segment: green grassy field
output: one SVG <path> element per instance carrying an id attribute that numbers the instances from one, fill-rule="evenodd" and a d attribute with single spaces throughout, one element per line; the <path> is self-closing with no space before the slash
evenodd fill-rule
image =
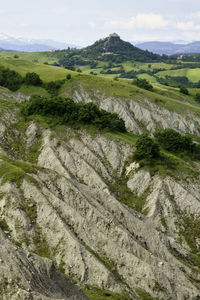
<path id="1" fill-rule="evenodd" d="M 193 82 L 197 82 L 200 81 L 200 68 L 196 68 L 198 69 L 189 69 L 187 73 L 187 76 L 189 80 Z"/>
<path id="2" fill-rule="evenodd" d="M 25 60 L 31 62 L 35 62 L 43 64 L 43 63 L 47 63 L 52 64 L 56 62 L 58 62 L 58 60 L 54 54 L 53 52 L 0 52 L 0 58 L 13 58 L 21 60 Z M 19 58 L 15 58 L 16 55 Z"/>
<path id="3" fill-rule="evenodd" d="M 73 94 L 74 89 L 81 85 L 87 90 L 91 97 L 93 97 L 95 91 L 100 91 L 107 96 L 118 97 L 125 99 L 123 100 L 133 99 L 137 101 L 142 101 L 142 99 L 147 98 L 154 103 L 172 111 L 175 111 L 182 114 L 186 110 L 190 110 L 200 116 L 200 106 L 194 100 L 194 94 L 199 91 L 196 89 L 190 89 L 190 96 L 186 96 L 180 93 L 178 89 L 162 85 L 156 82 L 155 78 L 147 74 L 141 74 L 137 76 L 140 78 L 144 78 L 150 81 L 154 87 L 154 92 L 150 92 L 139 88 L 132 84 L 132 80 L 128 79 L 120 79 L 117 81 L 112 79 L 117 75 L 113 74 L 108 77 L 104 75 L 100 76 L 88 75 L 71 71 L 60 67 L 56 67 L 19 59 L 0 57 L 0 64 L 15 70 L 24 76 L 28 72 L 35 72 L 40 75 L 41 79 L 46 82 L 53 81 L 66 78 L 67 73 L 72 75 L 72 79 L 67 81 L 62 87 L 60 93 L 62 95 L 66 95 L 66 90 L 69 95 Z M 19 91 L 28 95 L 39 94 L 46 96 L 48 95 L 47 91 L 43 88 L 29 87 L 22 85 Z M 198 73 L 200 69 L 191 69 L 190 74 L 198 80 Z M 189 69 L 180 69 L 182 70 L 168 71 L 163 71 L 165 72 L 178 74 L 179 71 L 184 72 Z M 99 67 L 92 72 L 101 70 Z M 87 66 L 85 66 L 85 71 L 88 71 Z M 100 61 L 101 67 L 104 63 Z"/>
<path id="4" fill-rule="evenodd" d="M 158 82 L 157 81 L 156 78 L 148 74 L 141 74 L 137 75 L 137 78 L 144 79 L 145 79 L 151 83 L 153 84 Z"/>
<path id="5" fill-rule="evenodd" d="M 191 82 L 196 82 L 200 81 L 200 68 L 193 69 L 186 68 L 182 69 L 174 70 L 170 70 L 162 71 L 155 74 L 160 77 L 164 77 L 168 75 L 171 76 L 184 76 L 188 78 Z"/>
<path id="6" fill-rule="evenodd" d="M 167 75 L 172 76 L 186 76 L 187 78 L 187 74 L 189 69 L 185 68 L 186 69 L 171 70 L 163 71 L 156 73 L 157 76 L 162 77 L 166 77 Z"/>
<path id="7" fill-rule="evenodd" d="M 156 63 L 150 63 L 130 62 L 126 62 L 122 64 L 126 72 L 133 70 L 138 71 L 142 69 L 145 70 L 162 69 L 160 68 L 168 70 L 176 65 L 171 64 L 167 64 L 162 62 Z"/>
<path id="8" fill-rule="evenodd" d="M 50 81 L 61 80 L 65 78 L 67 74 L 71 74 L 72 75 L 77 74 L 74 72 L 69 70 L 63 69 L 65 68 L 51 66 L 37 63 L 34 63 L 29 61 L 12 58 L 4 58 L 0 57 L 0 65 L 9 68 L 18 72 L 23 76 L 25 76 L 27 72 L 35 72 L 40 76 L 42 80 L 46 82 Z"/>
<path id="9" fill-rule="evenodd" d="M 61 90 L 61 94 L 64 95 L 66 90 L 70 96 L 72 95 L 74 90 L 80 87 L 80 83 L 88 93 L 91 98 L 95 96 L 94 94 L 99 91 L 106 96 L 110 97 L 116 97 L 123 98 L 125 101 L 130 99 L 134 99 L 136 101 L 143 101 L 144 98 L 146 98 L 153 103 L 158 105 L 171 111 L 175 111 L 178 113 L 183 114 L 187 111 L 191 111 L 200 116 L 200 107 L 194 100 L 194 96 L 187 96 L 180 93 L 178 89 L 160 85 L 161 84 L 154 84 L 155 89 L 154 92 L 146 91 L 148 90 L 141 89 L 132 84 L 132 80 L 122 80 L 116 81 L 110 78 L 106 78 L 97 76 L 93 76 L 81 74 L 77 74 L 79 75 L 73 77 L 72 80 L 66 82 L 63 86 Z"/>

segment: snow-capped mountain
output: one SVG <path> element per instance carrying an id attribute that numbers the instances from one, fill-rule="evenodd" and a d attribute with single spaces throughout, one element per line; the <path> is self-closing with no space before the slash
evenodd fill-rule
<path id="1" fill-rule="evenodd" d="M 41 51 L 48 51 L 52 49 L 65 49 L 69 47 L 72 48 L 79 48 L 75 45 L 69 44 L 46 39 L 30 39 L 21 37 L 19 38 L 15 38 L 8 35 L 4 33 L 0 33 L 0 48 L 8 50 L 24 51 L 28 52 Z"/>

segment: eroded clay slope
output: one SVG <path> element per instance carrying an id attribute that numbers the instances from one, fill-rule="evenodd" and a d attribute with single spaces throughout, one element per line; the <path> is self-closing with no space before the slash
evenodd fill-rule
<path id="1" fill-rule="evenodd" d="M 179 242 L 180 228 L 178 222 L 181 212 L 186 212 L 191 215 L 198 212 L 200 193 L 198 185 L 198 180 L 185 183 L 168 176 L 163 178 L 158 175 L 153 176 L 143 169 L 131 168 L 127 162 L 132 155 L 134 149 L 128 144 L 110 137 L 99 135 L 92 136 L 81 130 L 73 130 L 65 127 L 59 132 L 54 132 L 47 130 L 36 124 L 30 123 L 24 135 L 20 135 L 24 142 L 26 152 L 41 139 L 37 164 L 34 172 L 27 172 L 18 183 L 2 180 L 0 188 L 1 197 L 0 204 L 0 215 L 7 226 L 7 239 L 13 242 L 26 251 L 47 257 L 54 262 L 56 268 L 75 281 L 81 286 L 90 285 L 120 293 L 125 292 L 133 299 L 139 299 L 137 290 L 144 290 L 151 295 L 160 299 L 198 299 L 200 292 L 198 284 L 200 277 L 197 268 L 190 259 L 191 250 L 186 241 Z M 127 186 L 132 193 L 133 200 L 142 195 L 145 199 L 146 216 L 123 204 L 117 192 L 117 185 L 127 168 L 131 170 L 126 177 Z M 7 147 L 3 147 L 6 154 L 12 157 L 12 150 Z M 9 133 L 4 140 L 9 144 Z M 165 217 L 166 227 L 162 224 Z"/>

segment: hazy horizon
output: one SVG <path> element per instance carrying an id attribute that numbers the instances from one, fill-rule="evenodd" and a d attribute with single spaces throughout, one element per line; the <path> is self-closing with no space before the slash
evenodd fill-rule
<path id="1" fill-rule="evenodd" d="M 123 1 L 113 0 L 107 1 L 103 0 L 99 1 L 86 0 L 82 2 L 78 0 L 71 1 L 57 0 L 58 1 L 46 0 L 41 1 L 35 0 L 33 4 L 24 0 L 20 0 L 16 3 L 13 3 L 9 0 L 1 4 L 0 13 L 0 31 L 10 36 L 17 38 L 21 37 L 29 39 L 49 39 L 65 43 L 74 44 L 78 46 L 86 46 L 101 38 L 108 36 L 111 32 L 116 32 L 120 35 L 122 39 L 135 43 L 149 41 L 168 41 L 175 42 L 179 41 L 190 42 L 200 40 L 200 2 L 196 0 L 168 0 L 164 3 L 158 0 L 153 0 L 149 2 L 145 0 L 138 1 L 128 0 Z"/>

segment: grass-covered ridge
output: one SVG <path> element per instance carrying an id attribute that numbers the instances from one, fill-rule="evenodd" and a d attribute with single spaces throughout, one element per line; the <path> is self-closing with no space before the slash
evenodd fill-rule
<path id="1" fill-rule="evenodd" d="M 27 178 L 28 178 L 32 181 L 34 181 L 30 174 L 35 173 L 37 170 L 39 168 L 30 163 L 22 161 L 14 160 L 2 154 L 0 154 L 0 178 L 2 179 L 2 183 L 8 182 L 12 182 L 17 184 L 19 186 L 22 179 L 26 177 Z"/>
<path id="2" fill-rule="evenodd" d="M 24 76 L 29 72 L 35 72 L 39 75 L 42 80 L 46 82 L 65 79 L 67 74 L 74 74 L 74 72 L 63 68 L 59 68 L 54 66 L 36 63 L 37 62 L 32 62 L 24 60 L 12 58 L 1 58 L 0 56 L 0 66 L 2 66 L 6 68 L 8 68 L 17 72 L 22 76 Z"/>
<path id="3" fill-rule="evenodd" d="M 90 298 L 88 299 L 95 300 L 108 300 L 106 299 L 115 300 L 131 300 L 131 298 L 124 294 L 119 294 L 105 290 L 101 289 L 97 287 L 93 287 L 89 286 L 83 289 L 83 290 L 85 294 Z"/>
<path id="4" fill-rule="evenodd" d="M 198 89 L 193 88 L 189 89 L 189 97 L 180 93 L 178 88 L 176 88 L 164 85 L 158 83 L 155 77 L 146 73 L 139 74 L 138 77 L 150 81 L 153 86 L 153 91 L 151 92 L 138 88 L 132 84 L 132 80 L 120 78 L 118 80 L 114 80 L 108 76 L 100 76 L 87 75 L 59 67 L 51 66 L 14 58 L 15 57 L 8 58 L 0 57 L 0 65 L 15 71 L 19 73 L 24 78 L 29 71 L 34 72 L 38 74 L 45 85 L 50 82 L 65 81 L 65 82 L 61 87 L 58 93 L 59 96 L 67 92 L 72 97 L 75 90 L 81 85 L 92 96 L 97 91 L 106 96 L 118 97 L 126 99 L 132 99 L 141 101 L 142 99 L 146 98 L 150 101 L 167 109 L 182 114 L 188 111 L 190 111 L 196 114 L 200 115 L 200 108 L 196 100 L 196 93 L 198 93 Z M 30 95 L 36 94 L 48 97 L 49 93 L 44 86 L 40 86 L 36 87 L 32 85 L 27 86 L 27 85 L 23 83 L 18 91 Z M 130 63 L 133 68 L 135 64 L 137 68 L 145 68 L 144 72 L 149 69 L 150 64 L 152 69 L 154 67 L 159 67 L 158 63 L 147 64 L 137 63 Z M 169 64 L 160 63 L 160 67 L 164 67 L 166 68 L 170 66 Z M 71 75 L 71 80 L 66 80 L 67 75 Z M 191 69 L 192 73 L 198 69 Z"/>

